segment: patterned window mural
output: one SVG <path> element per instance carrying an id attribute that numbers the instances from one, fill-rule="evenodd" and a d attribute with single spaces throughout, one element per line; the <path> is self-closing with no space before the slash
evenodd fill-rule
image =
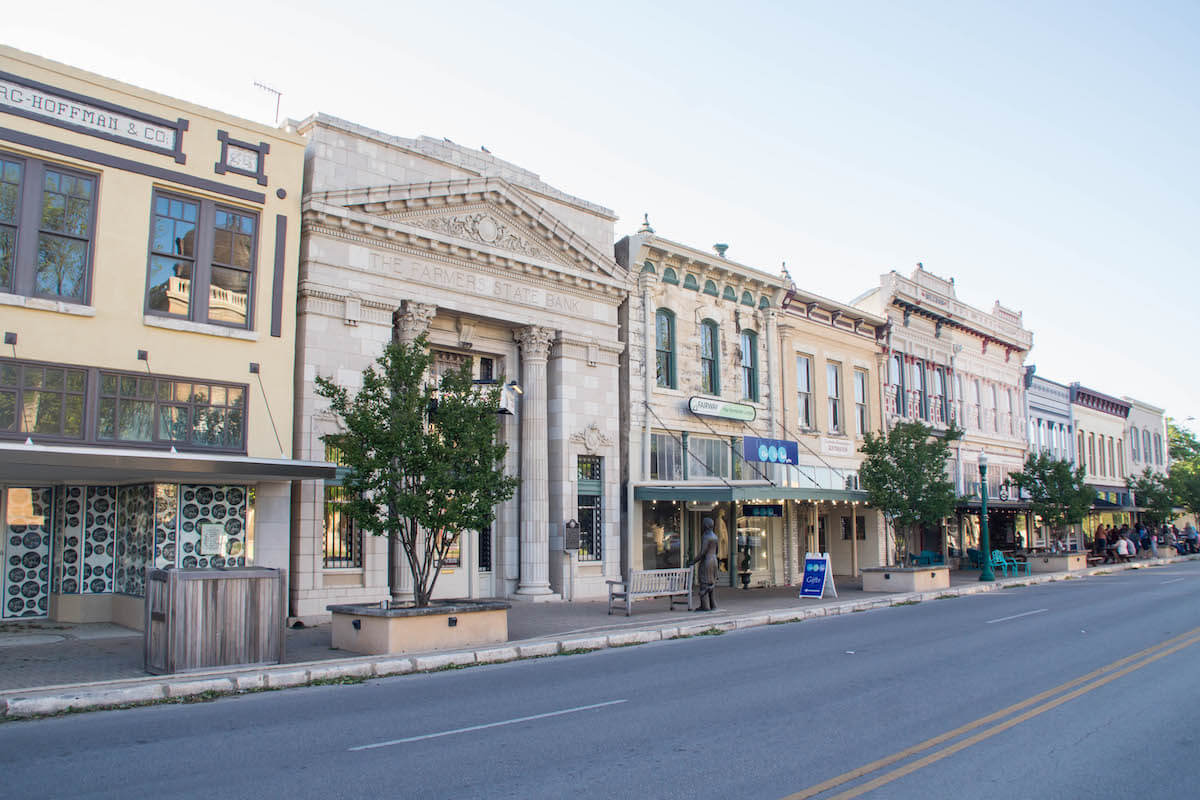
<path id="1" fill-rule="evenodd" d="M 248 492 L 245 487 L 233 486 L 184 485 L 180 487 L 180 521 L 178 539 L 180 549 L 178 565 L 182 567 L 206 567 L 245 566 L 247 556 L 247 528 Z"/>
<path id="2" fill-rule="evenodd" d="M 3 618 L 42 617 L 47 616 L 49 587 L 51 523 L 51 488 L 10 487 L 4 491 L 4 523 L 5 545 Z"/>

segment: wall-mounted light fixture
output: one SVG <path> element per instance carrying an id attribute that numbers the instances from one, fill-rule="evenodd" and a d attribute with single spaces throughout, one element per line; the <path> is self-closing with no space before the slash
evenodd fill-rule
<path id="1" fill-rule="evenodd" d="M 137 349 L 137 360 L 148 362 L 148 351 L 143 349 Z"/>
<path id="2" fill-rule="evenodd" d="M 4 332 L 4 344 L 7 345 L 15 346 L 18 340 L 18 336 L 16 332 Z"/>
<path id="3" fill-rule="evenodd" d="M 260 374 L 260 364 L 257 362 L 249 362 L 249 374 Z"/>

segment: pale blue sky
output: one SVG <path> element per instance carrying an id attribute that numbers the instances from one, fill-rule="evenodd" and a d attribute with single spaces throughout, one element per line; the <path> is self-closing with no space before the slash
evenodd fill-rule
<path id="1" fill-rule="evenodd" d="M 617 211 L 619 236 L 634 231 L 646 211 L 659 234 L 700 247 L 727 241 L 730 258 L 774 272 L 785 259 L 796 281 L 807 289 L 847 301 L 892 268 L 907 274 L 918 260 L 935 273 L 956 278 L 961 300 L 988 308 L 995 299 L 1022 312 L 1036 342 L 1029 359 L 1044 376 L 1162 405 L 1176 418 L 1200 417 L 1200 362 L 1194 356 L 1200 283 L 1200 4 L 1194 3 L 558 3 L 395 2 L 313 3 L 210 3 L 199 4 L 58 2 L 7 8 L 0 40 L 17 47 L 152 89 L 270 123 L 274 101 L 250 86 L 255 79 L 281 88 L 286 117 L 324 111 L 401 136 L 432 135 L 487 149 L 537 173 L 554 185 Z"/>

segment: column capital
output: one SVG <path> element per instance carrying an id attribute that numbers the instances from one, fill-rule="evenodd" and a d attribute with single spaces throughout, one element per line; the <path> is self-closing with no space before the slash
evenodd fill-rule
<path id="1" fill-rule="evenodd" d="M 519 343 L 522 360 L 547 360 L 549 349 L 556 335 L 556 330 L 539 326 L 529 326 L 513 331 L 514 339 Z"/>
<path id="2" fill-rule="evenodd" d="M 410 343 L 427 331 L 438 307 L 434 304 L 427 304 L 406 300 L 401 303 L 400 308 L 393 313 L 393 330 L 397 340 L 401 342 Z"/>

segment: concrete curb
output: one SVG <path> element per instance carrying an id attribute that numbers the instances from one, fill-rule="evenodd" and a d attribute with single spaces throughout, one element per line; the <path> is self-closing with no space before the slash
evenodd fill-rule
<path id="1" fill-rule="evenodd" d="M 731 616 L 590 635 L 517 642 L 473 650 L 402 655 L 362 656 L 308 663 L 234 669 L 218 669 L 182 675 L 124 679 L 116 681 L 17 690 L 0 693 L 0 717 L 7 720 L 35 718 L 71 712 L 135 706 L 256 691 L 280 689 L 347 680 L 359 680 L 514 661 L 657 642 L 709 634 L 715 630 L 722 633 L 935 600 L 1001 590 L 1015 586 L 1040 584 L 1093 577 L 1134 569 L 1200 559 L 1200 556 L 1184 556 L 1094 567 L 1074 573 L 1040 573 L 1035 575 L 999 578 L 993 583 L 969 584 L 931 592 L 890 594 L 811 607 L 796 607 Z"/>

